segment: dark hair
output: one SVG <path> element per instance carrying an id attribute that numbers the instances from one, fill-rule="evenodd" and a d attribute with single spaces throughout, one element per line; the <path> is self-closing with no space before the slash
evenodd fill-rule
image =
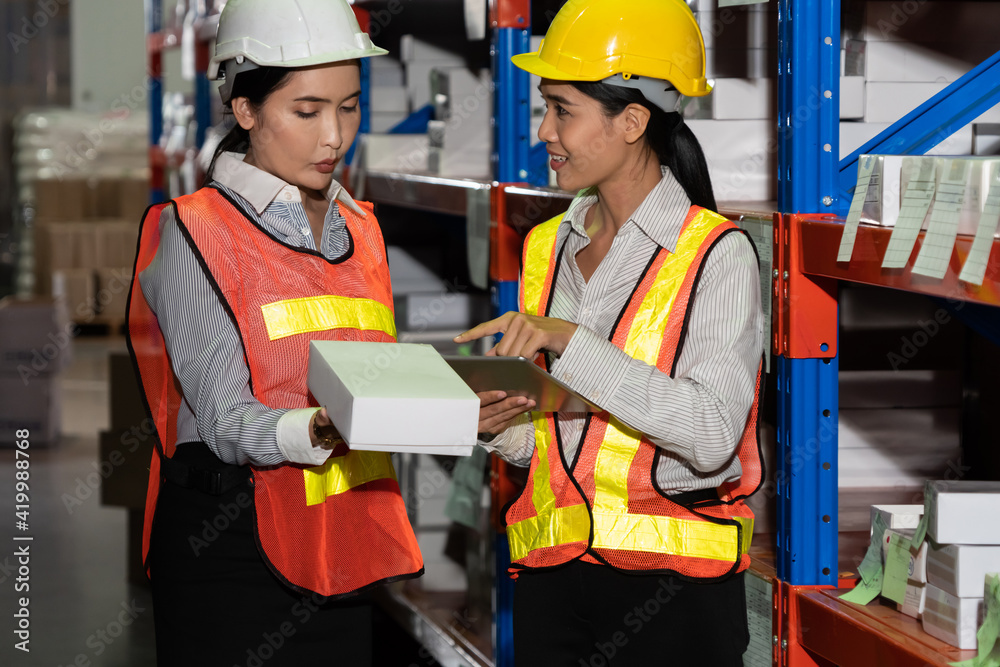
<path id="1" fill-rule="evenodd" d="M 657 154 L 660 164 L 669 168 L 693 204 L 715 211 L 717 207 L 705 157 L 699 142 L 688 126 L 683 122 L 679 113 L 673 112 L 668 113 L 649 101 L 639 90 L 595 82 L 572 82 L 576 89 L 600 103 L 607 117 L 616 117 L 631 103 L 639 104 L 649 110 L 651 115 L 644 135 L 647 147 Z"/>
<path id="2" fill-rule="evenodd" d="M 254 111 L 258 112 L 271 94 L 287 83 L 287 78 L 294 70 L 287 68 L 265 66 L 240 73 L 233 82 L 230 101 L 225 103 L 224 114 L 232 116 L 232 99 L 246 97 Z M 232 151 L 245 153 L 250 149 L 249 131 L 242 128 L 239 124 L 234 122 L 232 127 L 220 142 L 214 152 L 212 160 L 205 176 L 205 184 L 211 182 L 216 161 L 223 152 Z"/>

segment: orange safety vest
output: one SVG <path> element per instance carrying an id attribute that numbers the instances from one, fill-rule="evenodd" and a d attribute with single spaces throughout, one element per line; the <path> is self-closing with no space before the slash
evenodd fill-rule
<path id="1" fill-rule="evenodd" d="M 250 389 L 257 400 L 273 408 L 302 408 L 318 405 L 308 392 L 306 366 L 310 339 L 388 342 L 395 341 L 393 302 L 383 240 L 370 203 L 358 202 L 368 217 L 342 206 L 352 244 L 346 258 L 331 262 L 317 252 L 285 245 L 257 226 L 217 189 L 207 188 L 149 209 L 143 221 L 129 302 L 129 341 L 159 438 L 151 460 L 143 539 L 143 557 L 148 569 L 149 540 L 161 478 L 160 457 L 172 457 L 177 443 L 176 420 L 182 398 L 156 317 L 145 300 L 137 278 L 154 258 L 160 241 L 159 215 L 166 206 L 174 206 L 177 224 L 192 246 L 211 283 L 239 331 L 250 376 Z M 273 571 L 292 588 L 325 596 L 346 596 L 372 585 L 422 575 L 423 565 L 388 452 L 350 451 L 342 444 L 321 467 L 288 463 L 264 467 L 251 466 L 258 549 Z"/>
<path id="2" fill-rule="evenodd" d="M 760 487 L 762 468 L 757 423 L 761 373 L 759 366 L 756 392 L 737 451 L 742 468 L 740 480 L 717 488 L 718 498 L 681 506 L 654 483 L 660 451 L 649 439 L 605 411 L 589 415 L 576 461 L 570 466 L 562 455 L 555 413 L 532 413 L 536 442 L 526 486 L 506 514 L 513 578 L 520 570 L 552 567 L 575 559 L 609 565 L 619 570 L 670 573 L 701 581 L 721 579 L 748 568 L 754 514 L 743 501 Z M 685 335 L 691 296 L 695 291 L 705 256 L 723 235 L 740 230 L 732 223 L 713 212 L 692 205 L 673 253 L 661 248 L 645 271 L 612 333 L 611 341 L 625 352 L 673 376 Z M 521 312 L 546 316 L 561 252 L 556 246 L 561 215 L 533 229 L 525 241 L 520 297 Z"/>

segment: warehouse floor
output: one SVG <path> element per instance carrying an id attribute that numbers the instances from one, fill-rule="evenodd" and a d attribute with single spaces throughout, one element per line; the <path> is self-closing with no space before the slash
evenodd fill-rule
<path id="1" fill-rule="evenodd" d="M 108 353 L 125 350 L 124 337 L 75 339 L 72 363 L 59 378 L 62 391 L 62 438 L 55 447 L 28 447 L 30 503 L 27 530 L 18 530 L 14 495 L 15 453 L 8 441 L 0 449 L 0 510 L 6 518 L 0 524 L 0 626 L 0 665 L 12 667 L 143 667 L 155 665 L 152 604 L 147 586 L 127 583 L 127 509 L 101 505 L 98 432 L 109 427 Z M 419 647 L 388 618 L 376 612 L 376 667 L 437 664 L 419 653 Z M 21 597 L 28 597 L 28 654 L 14 646 L 23 639 L 14 635 L 20 621 L 14 617 Z M 18 550 L 28 546 L 27 572 L 19 571 Z M 13 539 L 30 535 L 31 541 Z"/>

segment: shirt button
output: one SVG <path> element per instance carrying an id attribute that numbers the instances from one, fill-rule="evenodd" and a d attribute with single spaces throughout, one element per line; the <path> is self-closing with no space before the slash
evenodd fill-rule
<path id="1" fill-rule="evenodd" d="M 573 378 L 571 374 L 567 373 L 563 375 L 563 381 L 567 383 L 571 382 Z"/>
<path id="2" fill-rule="evenodd" d="M 598 391 L 594 391 L 590 394 L 590 399 L 593 401 L 599 400 L 600 394 Z"/>
<path id="3" fill-rule="evenodd" d="M 584 308 L 582 312 L 583 316 L 588 317 L 591 315 L 592 311 L 593 310 L 590 307 Z"/>

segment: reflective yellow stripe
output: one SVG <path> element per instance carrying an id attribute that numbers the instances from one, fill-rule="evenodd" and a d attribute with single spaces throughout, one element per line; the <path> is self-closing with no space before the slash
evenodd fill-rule
<path id="1" fill-rule="evenodd" d="M 718 560 L 732 562 L 736 560 L 738 546 L 736 526 L 716 524 L 705 520 L 692 520 L 661 516 L 632 514 L 613 512 L 601 512 L 595 508 L 593 512 L 594 528 L 594 548 L 638 551 Z"/>
<path id="2" fill-rule="evenodd" d="M 563 218 L 562 214 L 531 229 L 525 252 L 523 283 L 522 287 L 523 297 L 523 313 L 538 315 L 543 307 L 541 301 L 548 278 L 549 266 L 555 252 L 554 246 L 559 225 Z"/>
<path id="3" fill-rule="evenodd" d="M 322 466 L 303 469 L 306 498 L 306 504 L 310 506 L 323 503 L 327 497 L 340 494 L 358 486 L 379 479 L 396 479 L 395 473 L 389 452 L 380 452 L 351 451 L 344 456 L 332 457 Z"/>
<path id="4" fill-rule="evenodd" d="M 701 211 L 687 227 L 679 238 L 674 252 L 668 256 L 638 308 L 624 346 L 624 351 L 630 356 L 655 366 L 659 356 L 667 323 L 680 288 L 706 236 L 724 219 L 707 211 Z"/>
<path id="5" fill-rule="evenodd" d="M 589 538 L 590 520 L 585 503 L 577 505 L 553 509 L 545 514 L 529 518 L 507 526 L 507 532 L 512 562 L 525 558 L 532 550 L 576 542 L 586 542 Z"/>
<path id="6" fill-rule="evenodd" d="M 749 553 L 753 534 L 754 518 L 734 517 L 742 526 L 742 539 L 740 547 L 740 553 L 743 554 Z"/>
<path id="7" fill-rule="evenodd" d="M 341 328 L 382 331 L 393 337 L 397 334 L 393 314 L 389 307 L 372 299 L 325 295 L 278 301 L 261 306 L 266 328 L 270 341 L 302 333 L 324 331 Z"/>
<path id="8" fill-rule="evenodd" d="M 541 515 L 555 507 L 555 497 L 551 485 L 551 475 L 549 463 L 549 448 L 551 444 L 551 434 L 548 427 L 547 419 L 545 413 L 531 412 L 536 436 L 535 446 L 538 453 L 538 461 L 532 479 L 532 501 L 537 515 Z"/>

